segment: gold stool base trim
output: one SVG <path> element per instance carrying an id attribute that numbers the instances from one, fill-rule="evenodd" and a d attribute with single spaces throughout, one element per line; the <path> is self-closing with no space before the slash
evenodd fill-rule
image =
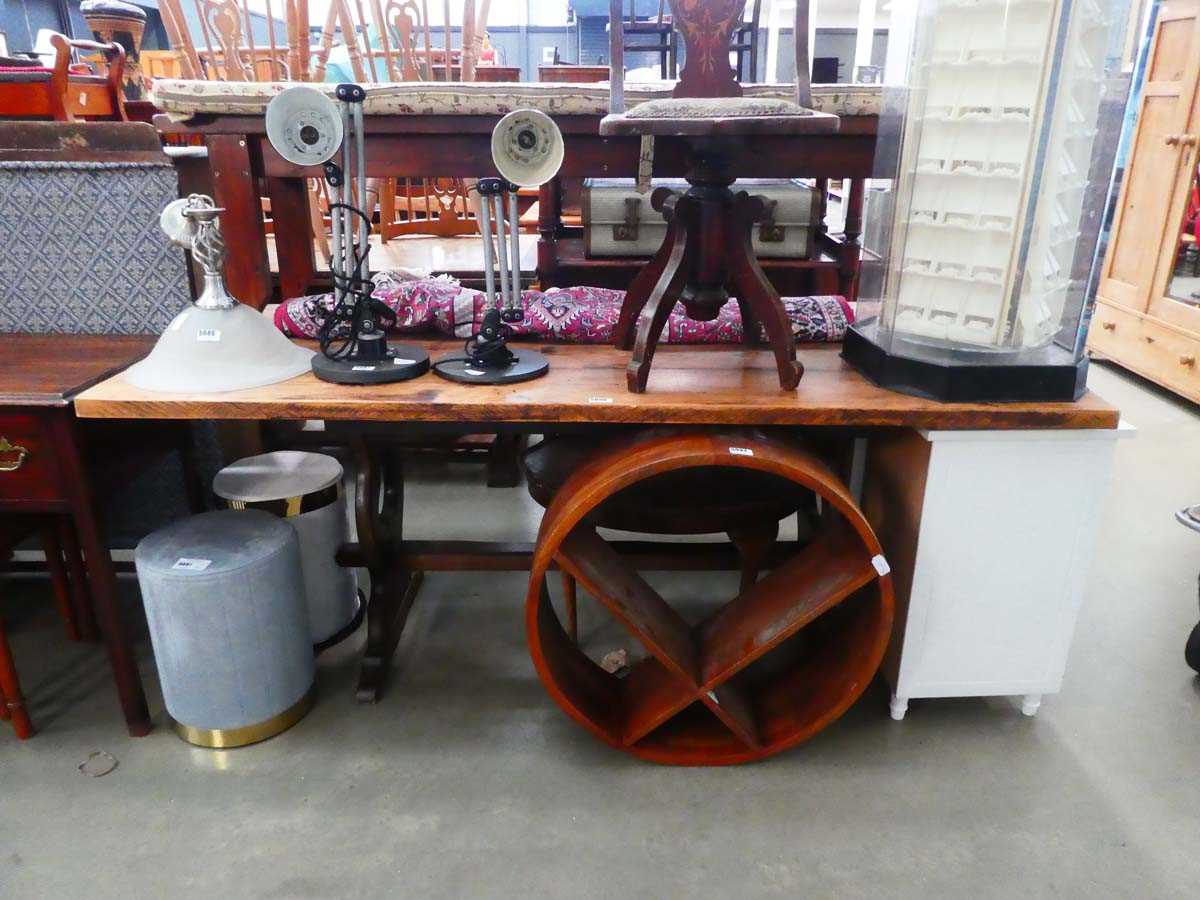
<path id="1" fill-rule="evenodd" d="M 314 684 L 295 704 L 278 714 L 259 723 L 232 729 L 210 729 L 198 728 L 181 723 L 172 719 L 172 728 L 181 739 L 191 744 L 212 749 L 227 749 L 249 745 L 266 740 L 290 728 L 302 719 L 312 707 L 316 693 Z"/>

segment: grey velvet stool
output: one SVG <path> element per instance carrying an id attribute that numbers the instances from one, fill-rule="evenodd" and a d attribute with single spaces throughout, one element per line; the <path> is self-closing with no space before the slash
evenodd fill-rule
<path id="1" fill-rule="evenodd" d="M 213 483 L 214 493 L 234 509 L 257 509 L 285 518 L 298 532 L 312 642 L 319 651 L 343 639 L 359 627 L 365 606 L 360 599 L 354 570 L 338 566 L 336 552 L 348 540 L 348 526 L 344 508 L 342 485 L 343 468 L 336 458 L 320 453 L 285 450 L 248 457 L 232 463 L 216 474 Z"/>
<path id="2" fill-rule="evenodd" d="M 292 726 L 306 714 L 313 700 L 314 666 L 297 533 L 286 521 L 263 511 L 227 511 L 207 512 L 174 523 L 144 538 L 136 548 L 135 561 L 166 707 L 177 733 L 187 742 L 207 747 L 236 747 L 264 740 Z"/>

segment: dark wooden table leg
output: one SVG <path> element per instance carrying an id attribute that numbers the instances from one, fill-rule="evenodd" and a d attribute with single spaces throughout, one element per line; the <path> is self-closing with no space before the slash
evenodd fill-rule
<path id="1" fill-rule="evenodd" d="M 243 303 L 260 310 L 272 299 L 272 288 L 261 202 L 257 180 L 258 165 L 246 135 L 207 135 L 209 162 L 213 177 L 214 202 L 225 211 L 220 216 L 223 235 L 228 246 L 236 250 L 228 255 L 225 265 L 226 282 L 229 292 Z"/>
<path id="2" fill-rule="evenodd" d="M 116 581 L 109 554 L 98 523 L 85 467 L 80 456 L 78 427 L 67 411 L 49 418 L 56 438 L 60 463 L 71 491 L 70 508 L 84 556 L 91 594 L 105 641 L 127 727 L 131 736 L 145 736 L 152 728 L 142 684 L 127 628 L 120 612 Z"/>
<path id="3" fill-rule="evenodd" d="M 361 665 L 356 697 L 361 702 L 374 702 L 378 700 L 397 645 L 421 582 L 422 573 L 405 570 L 401 562 L 400 543 L 402 539 L 404 482 L 402 459 L 396 451 L 382 451 L 364 439 L 355 441 L 357 472 L 355 511 L 359 543 L 370 575 L 371 587 L 367 612 L 367 643 Z"/>
<path id="4" fill-rule="evenodd" d="M 41 526 L 40 531 L 42 546 L 57 608 L 63 621 L 67 638 L 72 641 L 79 641 L 81 637 L 79 627 L 77 610 L 73 602 L 72 588 L 64 563 L 63 553 L 59 538 L 58 523 L 55 519 L 49 519 Z"/>
<path id="5" fill-rule="evenodd" d="M 267 186 L 270 199 L 280 280 L 281 300 L 305 295 L 315 275 L 316 268 L 310 209 L 310 200 L 306 179 L 267 178 Z"/>
<path id="6" fill-rule="evenodd" d="M 528 436 L 524 434 L 503 434 L 496 434 L 493 444 L 488 450 L 487 469 L 487 486 L 492 487 L 515 487 L 519 485 L 521 477 L 520 458 L 526 447 Z"/>
<path id="7" fill-rule="evenodd" d="M 61 516 L 58 521 L 59 539 L 66 561 L 70 584 L 72 601 L 81 638 L 86 641 L 95 641 L 99 638 L 94 608 L 89 591 L 82 555 L 74 525 L 70 516 Z"/>

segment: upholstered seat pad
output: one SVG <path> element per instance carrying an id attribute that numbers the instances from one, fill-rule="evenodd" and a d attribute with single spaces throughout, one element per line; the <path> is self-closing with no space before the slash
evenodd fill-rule
<path id="1" fill-rule="evenodd" d="M 666 98 L 647 101 L 632 107 L 626 115 L 630 119 L 770 117 L 779 116 L 812 116 L 812 111 L 787 100 L 770 97 L 742 97 L 696 98 Z"/>
<path id="2" fill-rule="evenodd" d="M 519 108 L 536 108 L 552 115 L 606 115 L 610 109 L 608 84 L 524 83 L 403 82 L 366 85 L 365 113 L 369 115 L 498 115 Z M 225 82 L 175 79 L 155 79 L 151 97 L 156 106 L 175 119 L 183 120 L 199 114 L 263 115 L 270 99 L 295 83 L 283 82 Z M 878 115 L 882 103 L 879 85 L 827 84 L 812 87 L 812 110 L 846 117 Z M 625 98 L 630 112 L 645 102 L 670 99 L 673 82 L 626 85 Z M 793 85 L 745 85 L 745 100 L 769 99 L 790 102 L 793 96 Z M 336 84 L 311 84 L 332 96 Z"/>

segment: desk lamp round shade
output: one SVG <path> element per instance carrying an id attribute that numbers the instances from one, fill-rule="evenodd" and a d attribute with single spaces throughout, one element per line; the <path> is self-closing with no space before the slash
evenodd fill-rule
<path id="1" fill-rule="evenodd" d="M 317 89 L 302 84 L 284 90 L 269 102 L 265 115 L 265 126 L 270 144 L 286 160 L 296 165 L 319 165 L 333 158 L 341 146 L 344 138 L 343 124 L 334 101 Z"/>
<path id="2" fill-rule="evenodd" d="M 550 180 L 560 168 L 564 157 L 564 143 L 559 128 L 549 116 L 539 110 L 519 109 L 506 114 L 494 128 L 491 141 L 492 157 L 499 174 L 508 181 L 521 187 L 538 187 Z"/>
<path id="3" fill-rule="evenodd" d="M 280 332 L 259 312 L 240 303 L 228 309 L 205 309 L 193 305 L 176 316 L 161 336 L 149 355 L 125 372 L 127 382 L 145 390 L 167 393 L 213 393 L 247 389 L 280 382 L 310 371 L 313 352 L 294 344 Z"/>

